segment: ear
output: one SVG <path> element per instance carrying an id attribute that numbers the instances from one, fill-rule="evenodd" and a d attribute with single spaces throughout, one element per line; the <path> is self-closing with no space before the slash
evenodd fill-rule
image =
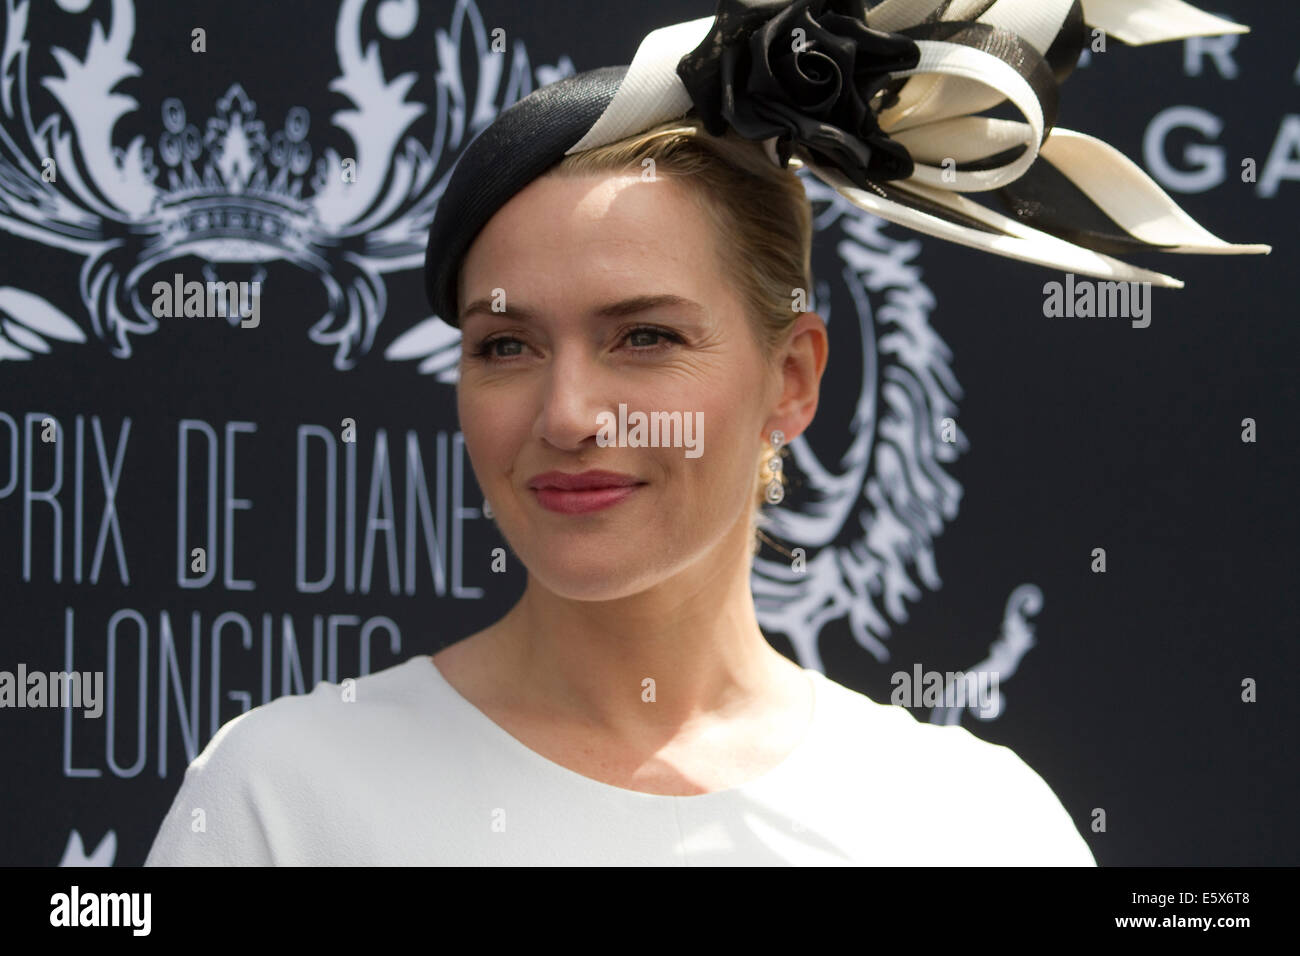
<path id="1" fill-rule="evenodd" d="M 828 360 L 828 339 L 824 320 L 816 312 L 803 312 L 792 327 L 787 342 L 780 350 L 780 395 L 768 418 L 764 432 L 764 438 L 774 430 L 782 430 L 788 442 L 803 433 L 813 418 L 818 406 L 821 380 Z"/>

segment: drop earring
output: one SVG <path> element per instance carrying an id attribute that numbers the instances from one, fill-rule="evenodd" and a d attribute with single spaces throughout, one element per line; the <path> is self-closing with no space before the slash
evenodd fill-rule
<path id="1" fill-rule="evenodd" d="M 782 469 L 782 462 L 779 452 L 785 441 L 785 436 L 781 430 L 773 430 L 769 439 L 773 451 L 766 461 L 766 469 L 771 478 L 766 487 L 765 496 L 768 503 L 779 504 L 784 498 L 784 489 L 781 481 Z"/>

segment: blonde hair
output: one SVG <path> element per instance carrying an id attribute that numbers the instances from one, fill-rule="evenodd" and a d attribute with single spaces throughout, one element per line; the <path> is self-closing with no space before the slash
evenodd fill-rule
<path id="1" fill-rule="evenodd" d="M 793 170 L 778 168 L 760 143 L 743 139 L 729 129 L 724 137 L 714 137 L 693 114 L 610 144 L 564 157 L 548 174 L 575 175 L 622 171 L 643 172 L 645 159 L 653 160 L 654 176 L 667 175 L 684 184 L 715 227 L 721 259 L 746 308 L 761 346 L 770 355 L 796 320 L 795 295 L 810 299 L 811 277 L 812 212 L 802 182 Z"/>
<path id="2" fill-rule="evenodd" d="M 777 167 L 761 143 L 742 138 L 730 130 L 720 137 L 708 133 L 698 118 L 692 114 L 609 144 L 566 156 L 547 174 L 572 175 L 634 171 L 643 172 L 645 159 L 653 160 L 653 174 L 672 177 L 684 185 L 714 226 L 721 260 L 740 297 L 760 348 L 771 358 L 797 319 L 795 296 L 810 300 L 811 283 L 812 210 L 804 186 L 793 169 Z M 756 513 L 762 506 L 764 489 L 773 476 L 763 467 L 773 451 L 765 436 L 764 452 L 756 482 Z M 777 477 L 784 487 L 787 482 L 784 468 Z"/>

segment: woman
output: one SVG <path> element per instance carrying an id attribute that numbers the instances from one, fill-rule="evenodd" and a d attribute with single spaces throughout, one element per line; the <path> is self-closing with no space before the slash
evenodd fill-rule
<path id="1" fill-rule="evenodd" d="M 722 2 L 717 16 L 650 34 L 630 67 L 590 71 L 540 90 L 505 112 L 462 155 L 431 228 L 426 278 L 434 310 L 463 332 L 457 410 L 475 474 L 505 539 L 528 573 L 524 597 L 498 621 L 435 655 L 259 707 L 226 724 L 192 765 L 149 856 L 148 864 L 1095 864 L 1074 822 L 1042 779 L 1012 752 L 953 726 L 928 725 L 790 662 L 765 642 L 748 585 L 759 509 L 782 496 L 781 446 L 803 433 L 815 414 L 829 343 L 822 318 L 795 305 L 811 284 L 809 202 L 788 161 L 796 158 L 861 205 L 927 233 L 1086 274 L 1177 284 L 1105 256 L 1115 236 L 1069 229 L 1060 206 L 1040 202 L 1013 222 L 953 194 L 1021 180 L 1033 166 L 1050 110 L 1026 101 L 1081 48 L 1080 5 L 1034 0 L 1036 11 L 1059 7 L 1024 38 L 996 25 L 921 20 L 971 5 L 889 0 L 866 14 L 860 4 Z M 1121 208 L 1059 149 L 1051 160 L 1136 248 L 1155 242 L 1217 252 L 1264 251 L 1222 244 L 1188 220 L 1151 232 L 1151 208 L 1178 208 L 1152 184 L 1117 166 L 1103 178 L 1128 188 Z M 987 84 L 1023 107 L 1029 131 L 950 124 L 942 103 L 970 95 L 964 86 L 910 93 L 907 78 Z M 640 414 L 674 427 L 629 437 L 610 423 Z M 1019 74 L 993 68 L 989 30 L 1003 54 L 1015 39 Z M 957 157 L 950 195 L 925 176 Z M 1169 25 L 1169 35 L 1224 28 L 1203 20 Z M 1015 0 L 991 5 L 1014 18 Z"/>

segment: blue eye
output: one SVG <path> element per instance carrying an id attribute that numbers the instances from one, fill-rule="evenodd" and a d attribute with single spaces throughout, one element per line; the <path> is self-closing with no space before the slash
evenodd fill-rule
<path id="1" fill-rule="evenodd" d="M 627 330 L 619 341 L 629 343 L 633 352 L 655 352 L 670 348 L 672 344 L 680 344 L 684 342 L 683 338 L 678 334 L 662 328 L 650 326 L 639 326 Z M 472 350 L 472 356 L 490 362 L 506 362 L 523 354 L 524 343 L 519 338 L 506 334 L 488 337 Z M 497 345 L 508 344 L 511 350 L 506 352 L 498 350 Z"/>
<path id="2" fill-rule="evenodd" d="M 476 357 L 492 359 L 506 357 L 497 352 L 491 351 L 500 343 L 513 343 L 521 348 L 522 342 L 518 339 L 505 334 L 485 339 L 474 351 Z M 513 352 L 509 355 L 521 354 L 518 352 Z"/>
<path id="3" fill-rule="evenodd" d="M 639 336 L 651 336 L 655 338 L 664 339 L 677 343 L 683 341 L 679 335 L 657 327 L 643 326 L 629 330 L 624 338 L 629 340 Z M 647 345 L 651 348 L 659 348 L 658 344 L 642 342 L 642 345 Z"/>

